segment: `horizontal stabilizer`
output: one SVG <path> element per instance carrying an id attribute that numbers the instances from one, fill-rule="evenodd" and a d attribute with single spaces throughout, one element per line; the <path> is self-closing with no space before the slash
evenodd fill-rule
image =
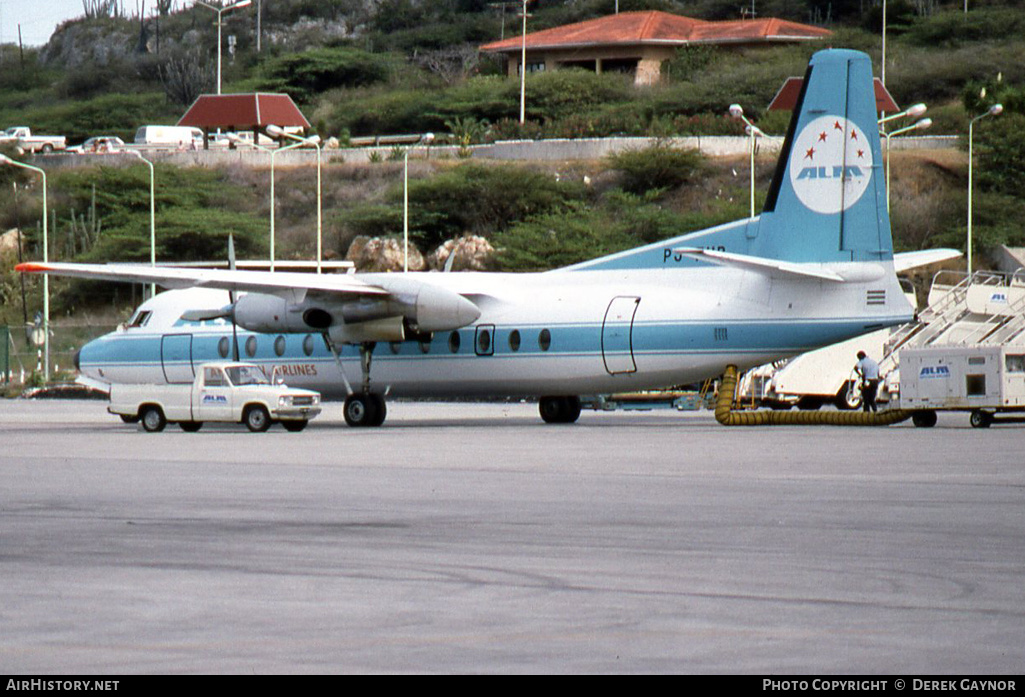
<path id="1" fill-rule="evenodd" d="M 894 266 L 897 273 L 920 267 L 942 262 L 961 257 L 963 254 L 959 250 L 942 248 L 910 252 L 894 253 Z"/>
<path id="2" fill-rule="evenodd" d="M 770 274 L 836 282 L 845 282 L 844 277 L 816 263 L 797 263 L 714 250 L 688 247 L 673 249 L 675 253 L 683 254 L 693 258 L 721 265 L 738 267 Z"/>

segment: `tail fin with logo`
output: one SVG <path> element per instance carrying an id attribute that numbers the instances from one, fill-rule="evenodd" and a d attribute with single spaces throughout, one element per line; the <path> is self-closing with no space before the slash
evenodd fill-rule
<path id="1" fill-rule="evenodd" d="M 851 50 L 833 49 L 817 52 L 810 61 L 761 215 L 578 265 L 570 269 L 625 268 L 663 268 L 683 257 L 716 263 L 742 263 L 758 259 L 771 260 L 775 267 L 838 262 L 887 261 L 893 258 L 890 224 L 886 206 L 881 147 L 878 131 L 871 60 L 867 54 Z"/>

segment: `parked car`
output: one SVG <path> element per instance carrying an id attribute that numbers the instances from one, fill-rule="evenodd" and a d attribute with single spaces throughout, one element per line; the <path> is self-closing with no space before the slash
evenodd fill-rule
<path id="1" fill-rule="evenodd" d="M 70 147 L 66 151 L 79 154 L 117 153 L 125 149 L 126 145 L 121 138 L 114 136 L 96 136 L 86 139 L 82 144 Z"/>
<path id="2" fill-rule="evenodd" d="M 0 143 L 11 143 L 23 151 L 35 153 L 39 152 L 48 153 L 66 149 L 66 136 L 47 136 L 33 135 L 29 127 L 21 126 L 7 128 L 0 136 Z"/>

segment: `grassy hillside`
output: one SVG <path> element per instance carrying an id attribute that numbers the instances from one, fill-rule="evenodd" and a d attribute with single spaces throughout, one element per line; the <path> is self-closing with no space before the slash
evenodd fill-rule
<path id="1" fill-rule="evenodd" d="M 235 58 L 225 60 L 225 91 L 278 90 L 293 94 L 322 136 L 434 131 L 464 142 L 505 138 L 742 133 L 741 125 L 725 116 L 727 105 L 737 101 L 764 131 L 782 133 L 789 115 L 764 109 L 785 77 L 802 74 L 813 46 L 742 50 L 686 49 L 667 65 L 662 85 L 638 89 L 622 76 L 569 71 L 528 76 L 527 126 L 518 125 L 518 86 L 495 61 L 478 56 L 473 47 L 500 35 L 502 18 L 488 2 L 387 0 L 377 5 L 359 0 L 284 1 L 266 4 L 264 51 L 256 53 L 250 17 L 229 16 L 225 31 L 239 36 Z M 414 162 L 411 194 L 414 235 L 424 251 L 463 233 L 483 234 L 502 250 L 496 263 L 509 270 L 547 268 L 747 215 L 746 162 L 686 162 L 656 150 L 632 163 L 607 161 L 554 166 L 469 164 L 455 160 Z M 1024 244 L 1025 178 L 1025 79 L 1019 63 L 1025 52 L 1024 14 L 1018 2 L 978 2 L 966 16 L 959 5 L 913 5 L 890 2 L 886 83 L 901 105 L 927 101 L 934 133 L 965 134 L 970 116 L 1001 100 L 1006 113 L 978 124 L 975 235 L 979 249 L 1002 242 Z M 21 56 L 11 46 L 3 47 L 0 77 L 0 125 L 28 124 L 40 132 L 67 134 L 72 142 L 103 132 L 130 138 L 139 124 L 175 122 L 190 101 L 188 88 L 212 88 L 215 34 L 208 11 L 192 8 L 148 23 L 112 18 L 68 23 L 44 49 Z M 158 170 L 160 258 L 216 258 L 230 229 L 253 256 L 262 253 L 268 212 L 265 171 L 183 172 L 164 166 Z M 125 170 L 89 169 L 55 175 L 50 182 L 55 258 L 125 260 L 148 254 L 148 206 L 145 172 L 141 166 Z M 898 249 L 964 244 L 966 222 L 966 161 L 963 151 L 893 154 L 893 224 Z M 401 163 L 388 161 L 367 165 L 329 164 L 325 180 L 325 218 L 329 253 L 341 256 L 357 234 L 388 235 L 400 230 Z M 762 13 L 828 24 L 836 33 L 830 45 L 860 49 L 880 60 L 879 11 L 865 3 L 777 2 L 759 5 Z M 281 257 L 312 257 L 314 171 L 298 169 L 279 173 L 278 230 Z M 29 257 L 39 256 L 31 221 L 39 221 L 38 183 L 24 173 L 0 167 L 0 228 L 26 227 Z M 531 27 L 540 28 L 609 13 L 613 0 L 532 2 Z M 667 0 L 622 0 L 623 10 L 655 7 L 707 18 L 730 18 L 734 6 L 724 2 L 674 3 Z M 9 256 L 0 265 L 5 306 L 21 296 Z M 57 305 L 65 311 L 90 299 L 72 288 Z M 758 192 L 766 189 L 773 164 L 759 161 Z"/>

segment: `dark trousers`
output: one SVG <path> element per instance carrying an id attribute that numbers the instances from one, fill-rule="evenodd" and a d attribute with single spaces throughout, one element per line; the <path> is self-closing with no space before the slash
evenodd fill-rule
<path id="1" fill-rule="evenodd" d="M 863 410 L 866 412 L 877 412 L 876 398 L 878 387 L 878 380 L 863 380 L 861 388 Z"/>

